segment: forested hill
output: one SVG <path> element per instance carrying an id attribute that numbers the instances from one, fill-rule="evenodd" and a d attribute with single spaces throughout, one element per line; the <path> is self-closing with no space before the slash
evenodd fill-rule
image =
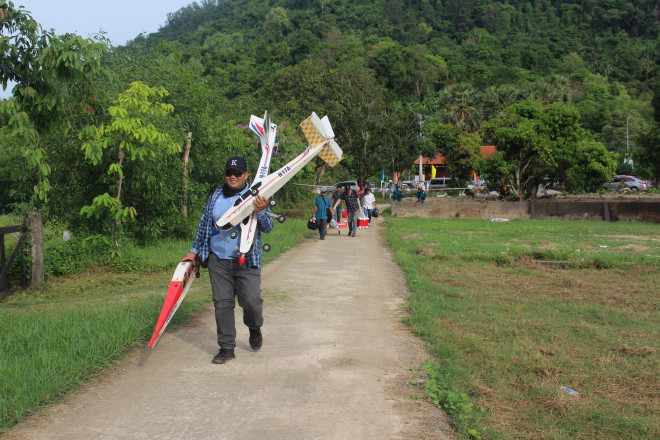
<path id="1" fill-rule="evenodd" d="M 570 73 L 581 67 L 627 84 L 640 92 L 660 61 L 660 4 L 655 0 L 628 1 L 618 0 L 531 1 L 513 0 L 502 2 L 484 0 L 372 0 L 208 0 L 188 6 L 169 15 L 167 24 L 148 38 L 153 42 L 163 39 L 181 42 L 187 55 L 199 57 L 211 73 L 222 63 L 250 56 L 258 64 L 292 65 L 316 50 L 335 31 L 353 43 L 362 45 L 363 55 L 370 58 L 373 66 L 386 70 L 402 57 L 403 49 L 423 44 L 428 54 L 446 62 L 446 68 L 436 88 L 448 83 L 468 81 L 479 87 L 516 82 L 554 73 Z M 381 77 L 389 75 L 386 71 L 378 71 Z"/>
<path id="2" fill-rule="evenodd" d="M 345 180 L 379 181 L 384 176 L 411 175 L 416 157 L 444 154 L 448 171 L 457 181 L 465 182 L 474 169 L 494 185 L 504 182 L 521 197 L 541 179 L 564 181 L 573 192 L 596 191 L 616 173 L 660 177 L 660 38 L 660 3 L 656 0 L 491 1 L 476 0 L 206 0 L 172 12 L 161 30 L 120 47 L 107 48 L 103 41 L 86 40 L 73 35 L 41 35 L 31 17 L 7 2 L 0 17 L 0 28 L 14 33 L 0 67 L 0 79 L 16 81 L 12 100 L 0 102 L 0 142 L 12 147 L 0 151 L 0 208 L 40 198 L 54 217 L 79 222 L 91 230 L 104 230 L 112 223 L 92 209 L 125 205 L 123 216 L 139 213 L 129 232 L 148 239 L 186 230 L 176 202 L 188 193 L 191 206 L 200 207 L 218 181 L 218 171 L 230 155 L 241 154 L 254 164 L 261 154 L 245 125 L 251 115 L 262 115 L 266 109 L 277 124 L 280 145 L 272 166 L 280 168 L 307 146 L 297 125 L 312 113 L 328 115 L 344 155 L 338 167 L 325 167 L 321 158 L 295 176 L 296 184 L 324 184 Z M 152 146 L 141 133 L 107 135 L 129 109 L 170 137 Z M 191 136 L 189 185 L 181 184 L 179 176 L 184 163 L 174 147 L 184 145 L 188 132 Z M 296 213 L 305 194 L 292 185 L 280 193 L 280 204 Z M 131 108 L 133 95 L 164 105 L 155 113 L 141 114 L 151 106 Z M 125 139 L 139 139 L 140 153 L 125 154 Z M 480 145 L 498 145 L 495 156 L 483 162 Z M 101 195 L 92 204 L 87 194 Z M 82 207 L 90 219 L 79 218 Z"/>

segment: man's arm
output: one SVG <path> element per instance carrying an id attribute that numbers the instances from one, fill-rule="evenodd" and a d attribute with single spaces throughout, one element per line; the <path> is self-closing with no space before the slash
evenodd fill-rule
<path id="1" fill-rule="evenodd" d="M 193 245 L 189 253 L 183 259 L 194 258 L 195 254 L 201 257 L 199 258 L 207 258 L 209 250 L 209 241 L 211 233 L 213 217 L 212 214 L 214 202 L 219 195 L 219 191 L 221 191 L 221 187 L 217 187 L 214 192 L 209 198 L 202 215 L 197 232 L 193 240 Z"/>
<path id="2" fill-rule="evenodd" d="M 254 200 L 255 212 L 256 210 L 258 225 L 260 230 L 265 233 L 269 233 L 273 228 L 274 222 L 271 216 L 267 214 L 268 204 L 267 199 L 262 196 L 257 196 Z"/>

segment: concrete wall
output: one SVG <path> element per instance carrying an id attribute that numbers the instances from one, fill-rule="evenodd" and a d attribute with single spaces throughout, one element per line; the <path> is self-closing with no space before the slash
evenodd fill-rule
<path id="1" fill-rule="evenodd" d="M 401 202 L 395 202 L 392 207 L 393 215 L 405 217 L 409 216 L 443 218 L 451 218 L 458 217 L 484 219 L 500 218 L 515 219 L 519 218 L 562 219 L 570 220 L 583 219 L 598 221 L 647 221 L 660 223 L 660 199 L 653 199 L 649 200 L 637 199 L 629 200 L 617 199 L 572 200 L 568 199 L 536 200 L 533 204 L 529 201 L 509 201 L 476 199 L 460 197 L 430 197 L 422 204 L 410 199 L 405 199 Z"/>

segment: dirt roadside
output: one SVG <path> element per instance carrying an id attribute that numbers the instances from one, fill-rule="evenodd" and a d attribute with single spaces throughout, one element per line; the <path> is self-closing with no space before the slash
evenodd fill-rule
<path id="1" fill-rule="evenodd" d="M 324 242 L 315 236 L 268 265 L 262 272 L 262 288 L 265 301 L 264 347 L 256 353 L 249 348 L 247 331 L 237 307 L 237 358 L 224 365 L 211 364 L 211 358 L 217 352 L 213 312 L 209 309 L 198 316 L 191 325 L 165 333 L 154 350 L 140 349 L 116 366 L 111 372 L 61 403 L 45 409 L 0 437 L 5 440 L 48 439 L 418 439 L 455 439 L 446 417 L 430 403 L 412 398 L 421 389 L 408 385 L 421 377 L 415 370 L 428 356 L 422 345 L 400 321 L 405 314 L 405 287 L 401 273 L 393 261 L 381 232 L 383 218 L 377 218 L 369 229 L 359 229 L 357 238 L 347 237 L 346 230 L 330 230 Z"/>

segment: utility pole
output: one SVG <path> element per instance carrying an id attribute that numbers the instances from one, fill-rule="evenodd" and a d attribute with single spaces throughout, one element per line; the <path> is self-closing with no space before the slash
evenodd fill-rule
<path id="1" fill-rule="evenodd" d="M 633 115 L 628 115 L 626 119 L 626 156 L 624 160 L 624 163 L 631 164 L 632 166 L 632 161 L 630 157 L 629 146 L 629 120 L 632 116 Z"/>

